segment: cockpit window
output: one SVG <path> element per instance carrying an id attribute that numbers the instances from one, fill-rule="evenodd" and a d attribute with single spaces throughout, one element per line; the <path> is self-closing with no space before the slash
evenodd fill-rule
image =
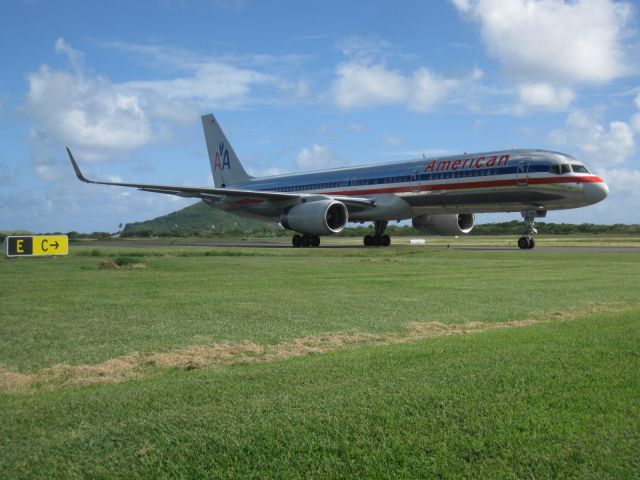
<path id="1" fill-rule="evenodd" d="M 556 164 L 553 164 L 549 166 L 549 173 L 554 174 L 560 174 L 560 166 Z"/>
<path id="2" fill-rule="evenodd" d="M 578 173 L 586 173 L 588 174 L 589 172 L 585 166 L 578 164 L 572 164 L 571 166 L 573 170 L 573 172 Z"/>
<path id="3" fill-rule="evenodd" d="M 561 173 L 563 174 L 567 173 L 571 173 L 571 168 L 569 164 L 561 164 Z"/>

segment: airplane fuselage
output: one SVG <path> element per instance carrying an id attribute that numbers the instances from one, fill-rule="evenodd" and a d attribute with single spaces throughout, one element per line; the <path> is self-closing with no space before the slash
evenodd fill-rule
<path id="1" fill-rule="evenodd" d="M 349 219 L 356 221 L 389 220 L 407 219 L 426 214 L 461 213 L 516 212 L 532 209 L 542 211 L 574 208 L 593 204 L 606 197 L 608 190 L 602 179 L 590 173 L 582 162 L 562 153 L 536 149 L 519 149 L 423 159 L 260 178 L 237 184 L 233 187 L 247 190 L 365 197 L 375 199 L 375 206 L 349 210 Z M 229 199 L 215 205 L 240 215 L 277 220 L 281 212 L 263 199 Z"/>

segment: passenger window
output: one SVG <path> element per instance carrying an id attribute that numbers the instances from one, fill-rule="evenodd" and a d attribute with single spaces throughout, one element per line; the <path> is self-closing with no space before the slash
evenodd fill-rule
<path id="1" fill-rule="evenodd" d="M 562 164 L 561 167 L 561 173 L 563 174 L 567 173 L 571 173 L 571 168 L 569 164 Z"/>
<path id="2" fill-rule="evenodd" d="M 549 166 L 549 173 L 554 174 L 560 174 L 560 166 L 556 164 Z"/>

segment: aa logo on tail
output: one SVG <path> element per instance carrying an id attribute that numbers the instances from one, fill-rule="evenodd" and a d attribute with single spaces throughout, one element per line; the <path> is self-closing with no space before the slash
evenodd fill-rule
<path id="1" fill-rule="evenodd" d="M 214 166 L 214 172 L 220 170 L 224 170 L 225 167 L 230 170 L 231 168 L 228 150 L 222 141 L 219 145 L 219 150 L 216 152 Z"/>

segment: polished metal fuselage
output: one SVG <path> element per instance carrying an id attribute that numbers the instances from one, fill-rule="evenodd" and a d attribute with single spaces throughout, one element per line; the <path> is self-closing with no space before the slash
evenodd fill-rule
<path id="1" fill-rule="evenodd" d="M 602 179 L 586 171 L 578 172 L 553 173 L 552 165 L 560 171 L 562 165 L 585 165 L 570 156 L 557 152 L 534 149 L 520 149 L 459 155 L 353 167 L 261 178 L 234 185 L 234 188 L 260 191 L 301 193 L 331 196 L 347 196 L 375 199 L 375 206 L 349 206 L 349 220 L 358 221 L 407 219 L 426 214 L 461 213 L 514 212 L 534 209 L 540 211 L 575 208 L 595 203 L 606 197 L 608 189 Z M 239 201 L 230 198 L 208 203 L 217 208 L 228 210 L 236 214 L 267 220 L 277 220 L 282 212 L 278 205 L 257 198 Z"/>

